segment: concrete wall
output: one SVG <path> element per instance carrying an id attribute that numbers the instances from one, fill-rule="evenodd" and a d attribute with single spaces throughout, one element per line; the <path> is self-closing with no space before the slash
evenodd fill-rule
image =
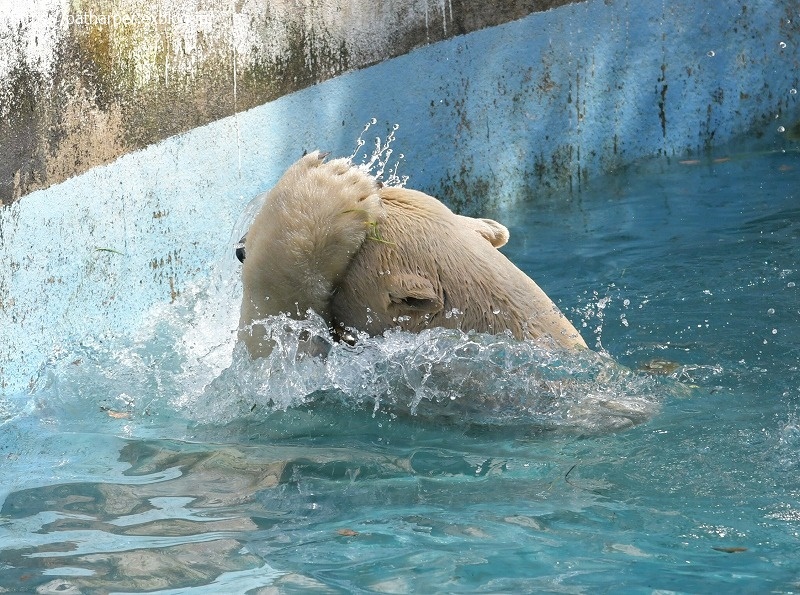
<path id="1" fill-rule="evenodd" d="M 392 164 L 402 152 L 399 172 L 410 176 L 409 185 L 437 194 L 464 211 L 502 213 L 503 207 L 544 191 L 571 193 L 606 172 L 648 156 L 713 155 L 734 139 L 753 139 L 762 148 L 797 151 L 800 6 L 796 0 L 708 3 L 699 9 L 695 0 L 593 0 L 530 14 L 525 18 L 421 47 L 400 57 L 356 70 L 164 140 L 27 196 L 0 211 L 0 391 L 22 391 L 62 346 L 116 341 L 132 335 L 158 311 L 160 317 L 186 304 L 198 284 L 202 287 L 220 266 L 236 274 L 231 248 L 237 219 L 253 196 L 269 188 L 301 151 L 319 148 L 350 156 L 366 122 L 376 119 L 365 135 L 367 154 L 376 136 L 385 141 L 397 125 Z M 236 320 L 236 297 L 223 304 L 203 304 L 207 316 Z M 73 112 L 79 124 L 108 113 L 78 106 Z"/>
<path id="2" fill-rule="evenodd" d="M 404 0 L 400 1 L 332 0 L 171 0 L 38 0 L 31 2 L 0 0 L 0 203 L 7 203 L 32 190 L 41 189 L 162 139 L 255 106 L 339 74 L 406 53 L 413 48 L 518 18 L 571 0 L 518 0 L 496 4 L 473 0 Z"/>

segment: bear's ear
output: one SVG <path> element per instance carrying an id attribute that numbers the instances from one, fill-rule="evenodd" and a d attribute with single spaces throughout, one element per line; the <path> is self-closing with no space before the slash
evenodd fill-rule
<path id="1" fill-rule="evenodd" d="M 491 219 L 483 218 L 473 218 L 460 215 L 455 215 L 462 225 L 472 229 L 479 234 L 495 248 L 499 248 L 507 243 L 509 236 L 509 231 L 505 226 Z"/>
<path id="2" fill-rule="evenodd" d="M 402 312 L 415 313 L 434 313 L 440 311 L 443 307 L 443 301 L 436 291 L 432 283 L 426 278 L 416 274 L 398 274 L 392 276 L 392 283 L 389 289 L 389 298 L 391 307 Z"/>
<path id="3" fill-rule="evenodd" d="M 498 248 L 506 244 L 510 236 L 508 229 L 503 225 L 491 219 L 482 218 L 475 220 L 477 224 L 476 231 L 492 244 L 493 247 Z"/>

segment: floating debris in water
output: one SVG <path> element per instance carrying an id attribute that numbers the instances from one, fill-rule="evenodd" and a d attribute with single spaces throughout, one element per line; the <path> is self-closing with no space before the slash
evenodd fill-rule
<path id="1" fill-rule="evenodd" d="M 678 363 L 667 360 L 657 359 L 653 359 L 639 365 L 639 370 L 647 373 L 661 375 L 669 375 L 675 372 L 680 366 Z"/>
<path id="2" fill-rule="evenodd" d="M 749 550 L 747 549 L 749 548 L 743 547 L 733 546 L 735 547 L 712 547 L 712 549 L 718 551 L 731 554 L 734 553 L 741 553 Z"/>

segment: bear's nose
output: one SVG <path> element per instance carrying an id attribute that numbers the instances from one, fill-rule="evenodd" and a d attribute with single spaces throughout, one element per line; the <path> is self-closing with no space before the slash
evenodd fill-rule
<path id="1" fill-rule="evenodd" d="M 245 250 L 245 243 L 246 235 L 241 238 L 239 242 L 234 245 L 236 258 L 238 259 L 240 263 L 243 263 L 246 255 Z"/>

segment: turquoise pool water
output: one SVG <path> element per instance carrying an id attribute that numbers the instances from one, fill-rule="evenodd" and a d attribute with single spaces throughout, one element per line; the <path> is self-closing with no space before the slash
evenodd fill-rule
<path id="1" fill-rule="evenodd" d="M 596 181 L 567 198 L 539 199 L 514 210 L 490 214 L 509 224 L 513 236 L 505 253 L 536 279 L 603 356 L 555 354 L 505 339 L 441 332 L 363 341 L 355 348 L 335 346 L 326 361 L 294 358 L 300 330 L 275 325 L 282 347 L 271 360 L 255 366 L 233 348 L 239 287 L 232 253 L 196 290 L 153 312 L 147 329 L 120 330 L 119 340 L 62 344 L 27 392 L 3 398 L 0 443 L 0 591 L 29 593 L 584 592 L 800 592 L 800 248 L 800 162 L 796 152 L 731 153 L 693 160 L 651 161 Z M 643 373 L 646 366 L 668 374 Z"/>

